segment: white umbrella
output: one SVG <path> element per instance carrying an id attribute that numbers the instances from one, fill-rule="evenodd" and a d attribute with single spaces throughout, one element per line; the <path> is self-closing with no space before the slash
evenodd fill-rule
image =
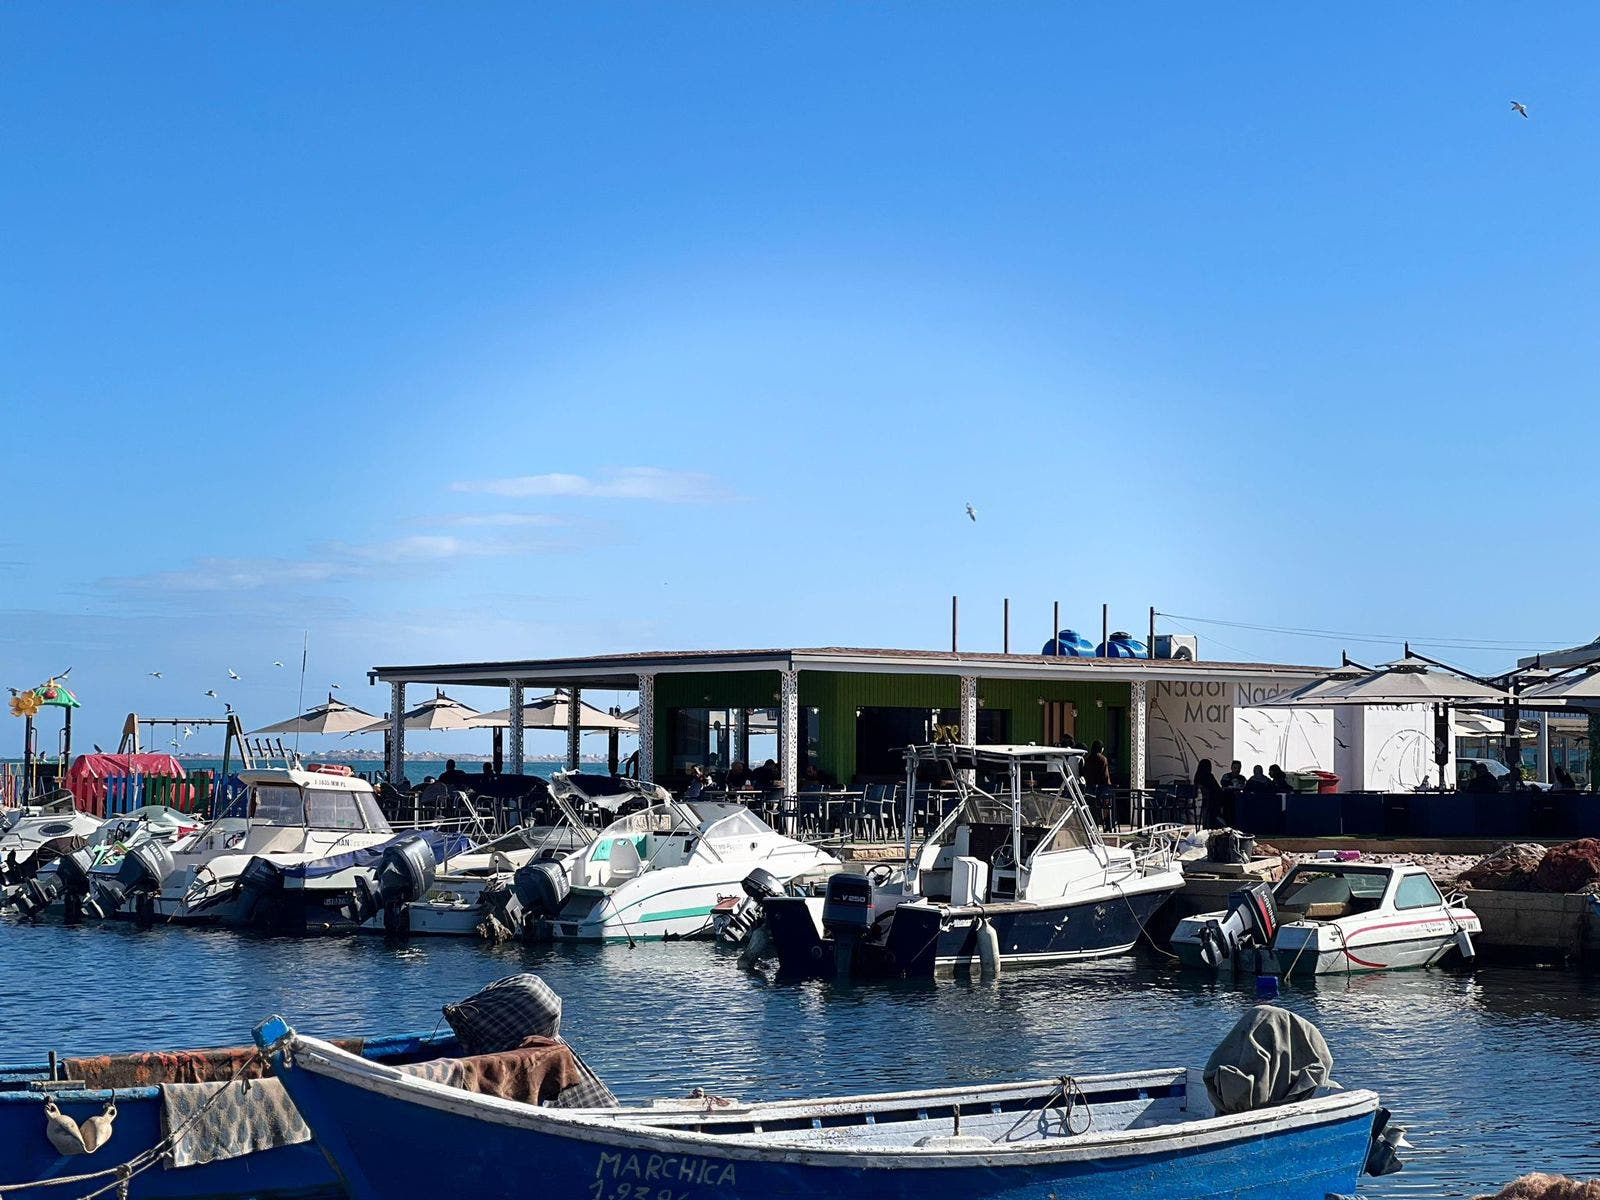
<path id="1" fill-rule="evenodd" d="M 567 729 L 570 713 L 570 698 L 566 691 L 558 689 L 553 695 L 532 698 L 522 706 L 524 729 Z M 617 716 L 579 699 L 579 728 L 588 731 L 614 731 L 631 734 L 639 732 L 636 722 Z M 510 707 L 471 717 L 467 723 L 469 728 L 510 728 Z"/>
<path id="2" fill-rule="evenodd" d="M 454 731 L 474 728 L 470 721 L 479 714 L 475 709 L 449 697 L 441 690 L 436 690 L 436 697 L 405 713 L 403 717 L 403 728 L 412 731 Z M 355 732 L 383 732 L 391 727 L 391 719 L 386 717 L 370 723 Z"/>
<path id="3" fill-rule="evenodd" d="M 1473 738 L 1500 738 L 1506 736 L 1505 718 L 1482 713 L 1466 712 L 1457 712 L 1453 718 L 1458 736 Z M 1518 726 L 1518 737 L 1531 738 L 1537 736 L 1537 729 L 1532 725 L 1524 723 Z"/>
<path id="4" fill-rule="evenodd" d="M 293 718 L 252 731 L 253 734 L 342 734 L 374 730 L 374 715 L 337 700 L 330 695 L 326 703 Z"/>
<path id="5" fill-rule="evenodd" d="M 1600 701 L 1600 667 L 1591 666 L 1577 671 L 1564 674 L 1527 688 L 1521 694 L 1522 701 L 1554 701 L 1579 704 L 1586 702 Z"/>
<path id="6" fill-rule="evenodd" d="M 1414 655 L 1408 656 L 1333 687 L 1318 692 L 1308 700 L 1296 702 L 1320 706 L 1349 705 L 1371 706 L 1417 704 L 1471 705 L 1475 707 L 1504 705 L 1513 701 L 1507 692 Z"/>

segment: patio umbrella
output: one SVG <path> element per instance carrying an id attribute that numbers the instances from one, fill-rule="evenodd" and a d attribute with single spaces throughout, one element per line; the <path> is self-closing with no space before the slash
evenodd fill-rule
<path id="1" fill-rule="evenodd" d="M 252 731 L 253 735 L 266 734 L 344 734 L 358 732 L 374 732 L 373 723 L 378 720 L 375 715 L 337 700 L 330 693 L 327 702 L 295 717 Z"/>
<path id="2" fill-rule="evenodd" d="M 536 697 L 526 701 L 522 708 L 524 729 L 567 729 L 570 712 L 570 696 L 565 690 L 557 689 L 552 695 Z M 636 722 L 610 713 L 579 699 L 579 729 L 587 731 L 616 731 L 620 733 L 638 733 Z M 466 725 L 476 728 L 510 728 L 510 707 L 473 716 Z"/>
<path id="3" fill-rule="evenodd" d="M 1525 688 L 1520 695 L 1523 702 L 1557 702 L 1587 708 L 1600 705 L 1600 667 L 1589 666 L 1578 670 L 1565 673 Z"/>
<path id="4" fill-rule="evenodd" d="M 478 716 L 478 711 L 448 696 L 440 688 L 434 698 L 406 712 L 403 717 L 403 729 L 411 731 L 455 731 L 473 728 L 472 719 Z M 390 718 L 384 717 L 369 723 L 354 732 L 383 732 L 391 726 Z"/>
<path id="5" fill-rule="evenodd" d="M 1260 707 L 1298 706 L 1329 707 L 1341 705 L 1372 706 L 1430 704 L 1434 709 L 1435 759 L 1440 771 L 1440 787 L 1444 786 L 1451 748 L 1450 710 L 1457 707 L 1511 707 L 1510 727 L 1515 729 L 1515 698 L 1506 691 L 1409 652 L 1409 648 L 1404 658 L 1319 690 L 1304 689 L 1290 696 L 1266 701 Z"/>
<path id="6" fill-rule="evenodd" d="M 1502 738 L 1505 734 L 1505 722 L 1503 718 L 1476 712 L 1457 712 L 1454 718 L 1457 732 L 1460 736 L 1472 738 Z M 1537 736 L 1537 729 L 1531 725 L 1524 723 L 1518 727 L 1518 736 L 1525 738 Z"/>
<path id="7" fill-rule="evenodd" d="M 1319 702 L 1316 698 L 1356 680 L 1369 673 L 1370 669 L 1355 663 L 1347 662 L 1340 667 L 1327 672 L 1324 676 L 1270 702 L 1270 706 L 1313 705 Z"/>

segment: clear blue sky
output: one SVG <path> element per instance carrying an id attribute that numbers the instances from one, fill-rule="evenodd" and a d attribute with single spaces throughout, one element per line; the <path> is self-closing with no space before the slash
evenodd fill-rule
<path id="1" fill-rule="evenodd" d="M 9 4 L 0 9 L 1 376 L 6 507 L 0 534 L 0 681 L 21 686 L 72 663 L 90 737 L 113 740 L 124 711 L 204 712 L 213 686 L 258 724 L 293 712 L 302 630 L 311 632 L 308 702 L 336 679 L 354 702 L 382 711 L 363 674 L 374 663 L 680 647 L 947 644 L 948 596 L 962 594 L 967 647 L 998 647 L 1000 598 L 1012 597 L 1016 645 L 1043 642 L 1055 598 L 1070 625 L 1143 627 L 1145 608 L 1266 625 L 1409 635 L 1473 667 L 1503 665 L 1512 653 L 1448 649 L 1447 639 L 1569 643 L 1600 633 L 1590 515 L 1596 432 L 1600 9 L 1593 7 L 919 4 Z M 1399 648 L 1197 625 L 1206 655 L 1320 662 Z"/>

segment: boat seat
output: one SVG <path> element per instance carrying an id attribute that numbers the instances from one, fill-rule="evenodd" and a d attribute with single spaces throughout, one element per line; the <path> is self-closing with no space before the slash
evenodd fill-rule
<path id="1" fill-rule="evenodd" d="M 1328 901 L 1311 903 L 1300 907 L 1294 906 L 1285 906 L 1283 911 L 1287 914 L 1310 920 L 1331 920 L 1351 915 L 1352 907 L 1349 902 L 1339 902 Z"/>
<path id="2" fill-rule="evenodd" d="M 619 838 L 613 841 L 610 848 L 607 878 L 609 885 L 614 886 L 638 876 L 642 869 L 642 861 L 634 844 L 626 839 Z"/>

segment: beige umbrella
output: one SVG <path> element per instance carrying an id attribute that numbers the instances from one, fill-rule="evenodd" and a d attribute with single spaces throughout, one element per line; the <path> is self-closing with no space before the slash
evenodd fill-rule
<path id="1" fill-rule="evenodd" d="M 1457 712 L 1453 718 L 1458 736 L 1473 738 L 1500 738 L 1506 735 L 1505 722 L 1503 717 L 1473 712 Z M 1529 738 L 1537 736 L 1537 728 L 1530 724 L 1524 722 L 1518 726 L 1518 736 Z"/>
<path id="2" fill-rule="evenodd" d="M 1577 707 L 1591 707 L 1600 700 L 1600 667 L 1590 666 L 1577 671 L 1566 673 L 1526 688 L 1521 694 L 1522 701 L 1553 702 L 1570 703 Z"/>
<path id="3" fill-rule="evenodd" d="M 375 731 L 386 724 L 381 721 L 374 727 L 375 715 L 337 700 L 330 695 L 326 703 L 296 717 L 252 731 L 253 734 L 340 734 Z"/>
<path id="4" fill-rule="evenodd" d="M 524 729 L 568 729 L 570 713 L 570 701 L 567 691 L 558 688 L 554 694 L 525 701 L 522 709 Z M 587 731 L 613 731 L 632 734 L 639 732 L 636 722 L 610 713 L 579 699 L 579 729 Z M 507 708 L 473 716 L 467 723 L 470 728 L 510 728 L 511 709 Z"/>
<path id="5" fill-rule="evenodd" d="M 449 697 L 441 690 L 436 690 L 436 697 L 405 713 L 403 719 L 403 728 L 412 731 L 455 731 L 473 728 L 472 719 L 478 716 L 477 710 Z M 392 722 L 388 716 L 367 724 L 357 732 L 381 732 L 390 728 Z"/>

